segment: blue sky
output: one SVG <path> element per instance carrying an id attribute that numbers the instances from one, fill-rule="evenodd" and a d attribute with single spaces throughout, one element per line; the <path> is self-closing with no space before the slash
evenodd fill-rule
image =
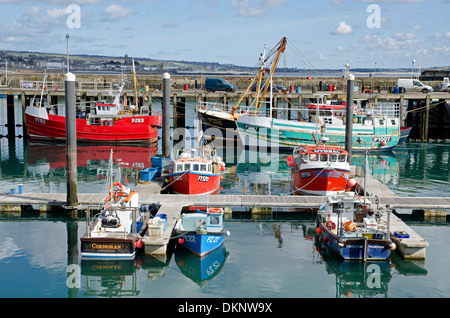
<path id="1" fill-rule="evenodd" d="M 249 66 L 255 65 L 264 45 L 270 49 L 285 35 L 288 40 L 287 56 L 279 61 L 281 66 L 308 68 L 310 62 L 316 69 L 327 68 L 342 69 L 346 62 L 352 67 L 400 67 L 411 68 L 413 59 L 416 67 L 450 66 L 450 0 L 274 0 L 124 0 L 120 1 L 92 0 L 0 0 L 0 49 L 5 49 L 62 53 L 66 52 L 66 33 L 70 33 L 70 51 L 74 53 L 100 55 L 122 56 L 126 53 L 130 56 L 160 59 L 194 61 L 204 61 Z M 302 61 L 302 56 L 309 62 Z"/>

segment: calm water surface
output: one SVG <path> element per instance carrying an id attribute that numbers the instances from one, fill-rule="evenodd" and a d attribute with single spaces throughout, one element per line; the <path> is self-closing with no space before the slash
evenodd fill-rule
<path id="1" fill-rule="evenodd" d="M 252 219 L 248 212 L 236 213 L 224 223 L 232 235 L 225 239 L 223 247 L 201 262 L 198 258 L 174 246 L 165 258 L 140 257 L 128 262 L 82 262 L 79 252 L 79 239 L 85 232 L 85 222 L 81 219 L 73 221 L 57 216 L 43 217 L 31 210 L 21 215 L 10 213 L 0 213 L 0 297 L 5 298 L 69 298 L 97 297 L 214 298 L 339 298 L 343 297 L 432 298 L 450 297 L 450 276 L 447 271 L 450 260 L 450 228 L 447 220 L 427 221 L 409 211 L 401 211 L 401 216 L 410 227 L 429 242 L 425 261 L 403 261 L 395 252 L 387 262 L 377 263 L 343 262 L 317 251 L 314 244 L 314 215 L 308 212 L 276 211 L 271 219 Z M 373 174 L 400 196 L 450 196 L 450 144 L 425 144 L 407 143 L 397 147 L 394 151 L 370 156 L 370 165 Z M 29 143 L 20 138 L 12 140 L 0 137 L 0 191 L 7 192 L 23 184 L 24 192 L 66 192 L 66 186 L 64 145 Z M 242 151 L 224 158 L 228 166 L 224 175 L 222 194 L 289 194 L 290 170 L 286 163 L 286 154 L 281 154 L 275 164 L 262 160 L 252 152 Z M 111 147 L 99 146 L 78 146 L 78 193 L 106 191 L 103 180 Z M 130 148 L 115 146 L 116 163 L 122 162 L 123 172 L 132 186 L 135 182 L 140 170 L 151 166 L 150 157 L 156 154 L 156 149 L 138 146 Z M 363 158 L 355 153 L 353 164 L 362 164 Z"/>

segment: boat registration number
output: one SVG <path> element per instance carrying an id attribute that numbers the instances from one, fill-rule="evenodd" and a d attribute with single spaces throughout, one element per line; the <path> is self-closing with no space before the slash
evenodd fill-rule
<path id="1" fill-rule="evenodd" d="M 208 243 L 214 243 L 218 242 L 219 238 L 218 236 L 208 236 L 207 240 L 205 241 Z"/>
<path id="2" fill-rule="evenodd" d="M 209 176 L 204 176 L 200 175 L 199 177 L 198 175 L 198 181 L 203 182 L 208 182 L 209 180 Z"/>
<path id="3" fill-rule="evenodd" d="M 375 142 L 383 142 L 383 141 L 387 142 L 391 141 L 391 137 L 389 136 L 381 136 L 377 137 L 374 137 L 373 140 Z"/>

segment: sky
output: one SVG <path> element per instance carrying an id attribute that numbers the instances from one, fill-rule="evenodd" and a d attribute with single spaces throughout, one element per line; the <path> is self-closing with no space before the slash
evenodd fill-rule
<path id="1" fill-rule="evenodd" d="M 0 49 L 46 52 L 51 53 L 66 53 L 66 34 L 69 34 L 69 53 L 114 56 L 125 56 L 181 61 L 213 62 L 251 67 L 256 65 L 265 45 L 271 50 L 283 37 L 287 37 L 287 50 L 277 65 L 290 67 L 323 69 L 327 68 L 342 69 L 347 62 L 351 68 L 423 68 L 450 65 L 450 0 L 120 0 L 0 0 Z"/>

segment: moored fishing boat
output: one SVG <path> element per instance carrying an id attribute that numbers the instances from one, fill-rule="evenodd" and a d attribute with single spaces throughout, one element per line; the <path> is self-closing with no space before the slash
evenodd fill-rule
<path id="1" fill-rule="evenodd" d="M 126 105 L 120 101 L 125 82 L 124 81 L 115 95 L 112 103 L 104 102 L 96 102 L 93 107 L 88 107 L 77 110 L 76 127 L 77 140 L 81 142 L 145 142 L 156 143 L 158 136 L 158 128 L 162 122 L 162 114 L 151 114 L 147 106 Z M 46 86 L 44 76 L 40 102 L 36 105 L 32 101 L 31 105 L 26 107 L 25 112 L 27 127 L 30 138 L 34 139 L 55 140 L 65 140 L 66 136 L 66 120 L 65 116 L 58 115 L 58 111 L 55 106 L 50 105 L 44 106 L 43 99 L 43 92 Z M 136 105 L 139 99 L 136 97 Z"/>
<path id="2" fill-rule="evenodd" d="M 288 156 L 287 162 L 291 169 L 291 185 L 294 194 L 298 194 L 327 195 L 341 193 L 345 191 L 348 185 L 350 170 L 350 165 L 348 161 L 348 152 L 338 147 L 327 146 L 323 142 L 313 146 L 296 147 L 293 152 L 293 156 Z"/>
<path id="3" fill-rule="evenodd" d="M 320 243 L 321 248 L 329 249 L 344 259 L 349 260 L 386 260 L 390 255 L 390 251 L 396 247 L 390 238 L 389 220 L 386 224 L 381 222 L 382 210 L 373 208 L 369 200 L 358 195 L 351 191 L 347 191 L 342 194 L 328 196 L 326 201 L 319 209 L 316 221 L 317 227 L 317 231 L 320 235 L 321 242 Z M 388 209 L 386 212 L 391 213 Z"/>
<path id="4" fill-rule="evenodd" d="M 181 194 L 190 194 L 194 195 L 203 194 L 216 194 L 220 192 L 220 181 L 223 177 L 219 172 L 224 169 L 225 164 L 216 154 L 215 149 L 208 145 L 203 146 L 179 149 L 175 155 L 171 165 L 171 171 L 169 174 L 169 183 L 172 191 Z"/>
<path id="5" fill-rule="evenodd" d="M 229 232 L 224 228 L 223 221 L 223 209 L 219 208 L 209 208 L 205 211 L 201 211 L 198 209 L 192 213 L 183 213 L 180 218 L 176 223 L 174 229 L 175 234 L 179 236 L 178 243 L 188 250 L 201 257 L 202 257 L 213 251 L 223 244 L 225 235 L 229 235 Z"/>
<path id="6" fill-rule="evenodd" d="M 128 187 L 119 182 L 112 182 L 112 151 L 111 153 L 110 163 L 111 169 L 111 177 L 107 196 L 104 199 L 105 203 L 101 208 L 99 214 L 95 217 L 91 224 L 90 215 L 90 211 L 88 211 L 86 221 L 86 234 L 80 239 L 81 243 L 81 254 L 83 258 L 100 259 L 133 259 L 138 249 L 142 247 L 142 238 L 145 234 L 147 227 L 147 222 L 150 217 L 150 213 L 160 205 L 153 205 L 151 209 L 146 206 L 140 206 L 139 201 L 139 194 Z"/>
<path id="7" fill-rule="evenodd" d="M 409 136 L 410 132 L 412 128 L 413 127 L 401 127 L 400 130 L 400 134 L 399 143 L 402 143 L 406 141 Z"/>
<path id="8" fill-rule="evenodd" d="M 258 109 L 255 113 L 246 112 L 245 116 L 241 114 L 236 122 L 242 144 L 246 146 L 255 146 L 259 145 L 289 149 L 299 145 L 313 145 L 316 141 L 311 137 L 317 130 L 317 125 L 321 125 L 322 136 L 327 137 L 331 146 L 345 147 L 346 124 L 345 111 L 339 108 L 328 109 L 325 107 L 317 109 L 311 107 L 308 112 L 310 120 L 294 120 L 272 117 L 272 112 L 265 108 Z M 353 114 L 352 137 L 352 150 L 359 150 L 369 149 L 376 150 L 388 150 L 397 145 L 400 137 L 400 121 L 398 115 L 398 105 L 387 103 L 379 103 L 365 109 L 360 109 Z"/>

